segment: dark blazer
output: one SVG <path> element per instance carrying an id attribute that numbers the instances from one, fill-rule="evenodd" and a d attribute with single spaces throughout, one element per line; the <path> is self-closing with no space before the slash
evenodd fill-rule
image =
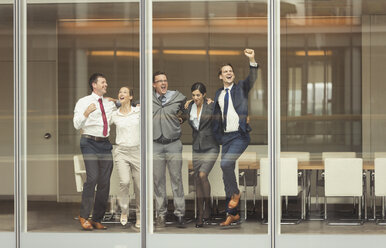
<path id="1" fill-rule="evenodd" d="M 250 71 L 248 76 L 245 80 L 241 80 L 236 84 L 234 84 L 230 92 L 234 108 L 239 117 L 239 132 L 244 133 L 249 133 L 251 130 L 250 126 L 247 124 L 248 108 L 248 94 L 250 90 L 253 86 L 257 78 L 257 74 L 258 64 L 257 67 L 250 66 Z M 221 144 L 222 142 L 222 137 L 224 134 L 222 119 L 222 113 L 218 101 L 219 96 L 224 87 L 218 89 L 215 95 L 214 103 L 213 116 L 213 132 L 218 143 Z"/>
<path id="2" fill-rule="evenodd" d="M 208 104 L 205 98 L 203 104 L 201 111 L 201 116 L 199 126 L 199 130 L 196 129 L 193 123 L 190 119 L 190 114 L 192 106 L 195 102 L 193 100 L 189 105 L 186 114 L 193 131 L 192 135 L 193 137 L 193 145 L 192 143 L 193 150 L 207 150 L 211 148 L 218 147 L 218 144 L 216 140 L 213 135 L 212 130 L 213 116 L 212 116 L 214 104 Z"/>

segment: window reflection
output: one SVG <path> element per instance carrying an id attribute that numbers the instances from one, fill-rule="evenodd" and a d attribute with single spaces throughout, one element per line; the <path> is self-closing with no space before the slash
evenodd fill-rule
<path id="1" fill-rule="evenodd" d="M 75 131 L 72 121 L 77 100 L 91 94 L 88 81 L 91 74 L 98 72 L 104 74 L 108 84 L 106 96 L 117 99 L 119 90 L 124 86 L 128 87 L 134 96 L 139 95 L 139 38 L 138 3 L 74 3 L 28 4 L 28 100 L 28 120 L 27 124 L 28 134 L 28 231 L 47 232 L 83 232 L 78 219 L 80 210 L 81 194 L 85 191 L 86 167 L 82 168 L 83 160 L 80 145 L 81 135 L 99 136 L 95 134 Z M 139 213 L 134 196 L 134 186 L 130 185 L 129 202 L 120 197 L 120 183 L 125 184 L 125 180 L 119 177 L 118 167 L 123 167 L 116 162 L 111 174 L 110 191 L 104 198 L 106 212 L 102 210 L 102 216 L 92 219 L 108 227 L 107 232 L 137 233 L 139 229 L 137 223 Z M 109 139 L 112 144 L 122 145 L 116 127 L 111 125 Z M 121 213 L 127 214 L 127 228 L 122 228 L 120 221 Z M 107 118 L 111 114 L 108 100 L 102 100 Z M 139 248 L 139 233 L 137 238 L 133 238 L 131 245 Z M 95 188 L 91 186 L 88 193 L 93 198 Z M 44 138 L 45 133 L 51 134 L 50 139 Z M 82 214 L 85 220 L 91 212 Z M 96 190 L 103 184 L 98 180 Z M 93 208 L 94 217 L 98 210 Z M 120 146 L 117 150 L 114 155 L 119 154 Z M 121 161 L 118 155 L 115 161 Z M 43 184 L 41 175 L 45 175 Z M 102 227 L 94 224 L 94 228 Z M 131 171 L 127 177 L 132 177 Z M 138 179 L 135 184 L 138 189 Z M 83 136 L 87 141 L 91 139 Z"/>
<path id="2" fill-rule="evenodd" d="M 266 26 L 266 3 L 237 1 L 233 2 L 203 2 L 191 1 L 187 3 L 177 2 L 170 3 L 155 2 L 153 6 L 153 68 L 167 73 L 168 89 L 177 90 L 190 99 L 192 95 L 191 86 L 197 82 L 201 82 L 205 85 L 207 98 L 215 99 L 215 93 L 223 84 L 216 72 L 222 63 L 232 62 L 233 71 L 236 76 L 235 81 L 244 80 L 248 75 L 249 71 L 243 51 L 246 47 L 255 49 L 256 59 L 260 65 L 258 78 L 249 93 L 249 99 L 246 103 L 249 110 L 249 123 L 253 131 L 250 133 L 251 143 L 242 155 L 235 171 L 239 189 L 242 194 L 247 195 L 247 201 L 241 200 L 239 216 L 242 224 L 237 226 L 233 233 L 266 233 L 266 225 L 255 225 L 259 217 L 258 213 L 260 206 L 253 199 L 257 197 L 257 171 L 256 167 L 257 155 L 266 156 L 267 150 L 266 146 L 267 142 L 266 105 L 267 98 L 266 85 Z M 186 229 L 175 229 L 177 221 L 173 215 L 176 213 L 176 205 L 172 206 L 173 193 L 167 189 L 169 205 L 166 217 L 166 227 L 159 228 L 158 218 L 159 210 L 155 204 L 156 232 L 178 233 L 183 232 L 191 232 L 195 225 L 204 225 L 202 229 L 193 229 L 194 232 L 218 232 L 220 227 L 218 225 L 225 220 L 226 212 L 226 197 L 232 198 L 225 195 L 221 166 L 221 154 L 215 159 L 217 152 L 209 151 L 207 146 L 200 152 L 200 156 L 206 155 L 214 157 L 203 159 L 214 168 L 209 171 L 205 171 L 211 188 L 211 200 L 200 199 L 203 192 L 199 192 L 200 181 L 197 164 L 197 150 L 193 147 L 196 141 L 192 135 L 192 127 L 186 124 L 182 124 L 182 176 L 186 205 L 185 218 L 187 222 Z M 192 174 L 189 178 L 183 174 L 188 172 L 188 168 Z M 207 145 L 212 144 L 209 138 L 203 142 Z M 195 196 L 199 197 L 196 211 Z M 208 216 L 212 217 L 210 221 L 205 220 Z M 166 185 L 170 184 L 167 176 Z M 255 167 L 249 168 L 252 162 Z M 239 174 L 247 176 L 239 178 Z M 153 159 L 158 159 L 154 153 Z M 178 9 L 178 13 L 173 10 Z"/>
<path id="3" fill-rule="evenodd" d="M 378 29 L 385 26 L 385 11 L 380 9 L 375 1 L 354 1 L 347 3 L 312 1 L 297 2 L 293 1 L 281 1 L 286 6 L 290 5 L 296 10 L 288 14 L 285 10 L 281 10 L 282 22 L 281 62 L 282 61 L 281 87 L 284 91 L 282 99 L 282 139 L 281 150 L 287 152 L 310 152 L 310 158 L 305 161 L 298 158 L 298 168 L 304 177 L 299 179 L 299 185 L 304 190 L 302 195 L 285 199 L 282 206 L 287 211 L 289 205 L 289 216 L 303 207 L 306 207 L 305 220 L 320 220 L 318 224 L 311 222 L 301 223 L 296 231 L 283 225 L 282 231 L 286 233 L 298 232 L 329 233 L 358 233 L 371 230 L 375 233 L 381 231 L 370 220 L 379 218 L 381 211 L 373 209 L 381 206 L 381 199 L 374 197 L 373 189 L 374 152 L 383 152 L 384 144 L 379 140 L 384 139 L 382 129 L 384 125 L 383 111 L 375 103 L 382 104 L 383 86 L 375 82 L 375 78 L 382 77 L 378 65 L 385 52 L 376 41 L 385 35 Z M 334 229 L 330 224 L 339 225 L 345 222 L 352 225 L 362 224 L 366 221 L 364 225 L 354 230 L 347 228 Z M 357 192 L 337 192 L 337 188 L 342 189 L 351 183 L 351 189 L 357 187 Z M 296 201 L 301 196 L 306 196 L 304 205 L 299 206 Z M 344 168 L 347 164 L 351 165 L 337 174 L 335 168 Z M 345 177 L 355 178 L 357 182 L 350 181 Z M 360 201 L 363 195 L 368 200 Z M 288 165 L 283 162 L 282 168 Z M 282 158 L 288 155 L 281 154 Z M 296 157 L 296 153 L 290 156 Z"/>
<path id="4" fill-rule="evenodd" d="M 3 134 L 0 137 L 0 185 L 0 223 L 3 223 L 0 227 L 0 232 L 12 232 L 14 229 L 14 223 L 13 219 L 14 215 L 14 194 L 13 190 L 14 186 L 14 134 L 14 118 L 13 107 L 14 103 L 13 84 L 13 8 L 11 4 L 0 4 L 0 34 L 0 72 L 2 76 L 2 89 L 0 92 L 0 98 L 2 99 L 2 103 L 0 106 L 0 126 Z"/>

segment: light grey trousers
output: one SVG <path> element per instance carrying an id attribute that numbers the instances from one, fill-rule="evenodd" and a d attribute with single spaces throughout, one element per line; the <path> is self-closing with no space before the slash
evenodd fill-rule
<path id="1" fill-rule="evenodd" d="M 136 206 L 136 217 L 139 221 L 140 215 L 140 146 L 132 147 L 117 146 L 114 151 L 114 157 L 115 165 L 118 170 L 120 181 L 120 192 L 118 196 L 118 199 L 122 212 L 128 214 L 129 204 L 129 189 L 131 177 L 133 180 L 134 190 Z"/>
<path id="2" fill-rule="evenodd" d="M 165 216 L 167 212 L 167 204 L 166 181 L 166 166 L 168 169 L 171 182 L 171 187 L 173 195 L 174 207 L 174 215 L 178 217 L 185 215 L 185 202 L 181 171 L 182 167 L 182 144 L 180 140 L 178 140 L 168 144 L 161 144 L 153 141 L 153 170 L 154 190 L 157 215 L 160 216 Z"/>

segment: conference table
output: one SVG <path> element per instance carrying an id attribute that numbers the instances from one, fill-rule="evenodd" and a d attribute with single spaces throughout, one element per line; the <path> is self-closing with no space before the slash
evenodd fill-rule
<path id="1" fill-rule="evenodd" d="M 302 171 L 303 175 L 302 179 L 302 185 L 303 190 L 302 192 L 303 196 L 302 198 L 303 212 L 301 213 L 302 219 L 307 219 L 307 209 L 311 209 L 311 194 L 310 196 L 311 188 L 311 172 L 317 170 L 321 171 L 324 170 L 324 162 L 321 160 L 312 160 L 308 161 L 298 161 L 298 170 Z M 260 167 L 259 161 L 245 160 L 239 160 L 239 170 L 253 170 L 257 171 Z M 364 219 L 366 220 L 368 219 L 367 212 L 367 195 L 366 184 L 364 181 L 363 185 L 364 207 Z M 363 171 L 370 171 L 374 170 L 374 161 L 363 161 Z M 370 192 L 374 198 L 374 191 L 373 184 L 374 186 L 373 180 L 374 178 L 370 176 L 372 190 Z M 374 214 L 375 212 L 375 202 L 374 204 Z M 375 213 L 374 216 L 375 219 Z"/>
<path id="2" fill-rule="evenodd" d="M 298 162 L 298 170 L 302 172 L 303 175 L 301 183 L 302 191 L 302 208 L 303 210 L 301 214 L 302 219 L 307 219 L 307 209 L 311 209 L 311 194 L 310 196 L 311 188 L 311 171 L 320 171 L 324 170 L 324 163 L 320 158 L 319 160 L 301 161 Z M 255 160 L 243 159 L 239 159 L 238 164 L 240 170 L 253 170 L 257 177 L 257 172 L 260 168 L 260 162 Z M 366 183 L 363 183 L 364 207 L 364 219 L 367 220 L 367 197 Z M 365 172 L 374 170 L 374 161 L 363 161 L 363 169 Z M 370 185 L 372 185 L 371 195 L 374 196 L 373 180 L 374 178 L 370 176 L 371 181 Z M 192 162 L 190 159 L 189 164 L 189 169 L 193 169 Z M 375 211 L 375 204 L 374 206 L 374 213 Z"/>
<path id="3" fill-rule="evenodd" d="M 324 170 L 324 164 L 322 160 L 312 160 L 308 161 L 299 161 L 298 164 L 298 169 L 301 170 Z M 260 169 L 260 165 L 259 161 L 255 161 L 249 160 L 251 161 L 245 160 L 240 160 L 239 163 L 239 169 L 249 170 L 253 170 Z M 374 170 L 374 162 L 372 161 L 364 161 L 363 164 L 363 170 Z"/>

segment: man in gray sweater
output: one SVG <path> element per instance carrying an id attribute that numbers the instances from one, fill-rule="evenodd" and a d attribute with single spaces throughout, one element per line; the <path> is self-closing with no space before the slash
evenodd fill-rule
<path id="1" fill-rule="evenodd" d="M 157 216 L 156 227 L 165 227 L 165 216 L 167 212 L 166 177 L 166 165 L 169 171 L 175 209 L 174 214 L 178 220 L 179 227 L 183 227 L 185 223 L 184 217 L 185 213 L 185 203 L 181 172 L 182 164 L 182 144 L 180 140 L 182 119 L 182 112 L 186 101 L 186 97 L 178 91 L 172 91 L 168 90 L 168 82 L 165 72 L 155 72 L 153 76 L 153 86 L 154 90 L 153 95 L 153 170 L 154 188 Z"/>

